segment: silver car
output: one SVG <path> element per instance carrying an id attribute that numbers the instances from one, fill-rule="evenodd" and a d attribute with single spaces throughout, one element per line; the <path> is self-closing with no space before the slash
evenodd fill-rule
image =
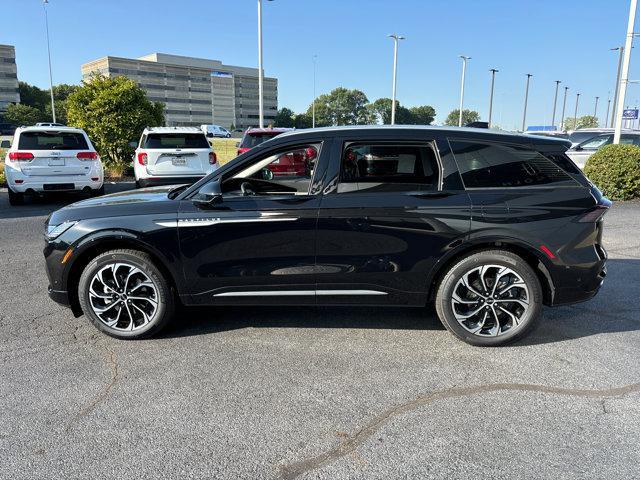
<path id="1" fill-rule="evenodd" d="M 589 157 L 599 149 L 606 145 L 612 144 L 614 135 L 613 133 L 605 133 L 597 135 L 570 148 L 566 153 L 579 168 L 583 169 Z M 640 146 L 640 132 L 635 132 L 633 133 L 622 133 L 620 143 L 623 144 L 628 144 Z"/>

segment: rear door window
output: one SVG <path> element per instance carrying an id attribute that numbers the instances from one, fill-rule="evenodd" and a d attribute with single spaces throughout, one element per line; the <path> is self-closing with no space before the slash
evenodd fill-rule
<path id="1" fill-rule="evenodd" d="M 248 134 L 244 136 L 241 143 L 240 148 L 253 148 L 278 135 L 276 135 L 269 133 L 265 133 L 263 134 Z"/>
<path id="2" fill-rule="evenodd" d="M 524 146 L 520 146 L 496 143 L 487 143 L 468 141 L 449 141 L 461 175 L 466 188 L 506 188 L 540 186 L 551 184 L 555 185 L 576 186 L 580 185 L 558 165 L 540 153 Z"/>
<path id="3" fill-rule="evenodd" d="M 148 134 L 143 148 L 152 149 L 183 149 L 198 148 L 209 149 L 210 146 L 204 134 L 190 134 L 174 133 L 170 134 Z"/>
<path id="4" fill-rule="evenodd" d="M 21 132 L 19 139 L 18 149 L 23 150 L 88 150 L 89 147 L 83 134 L 76 132 L 55 132 L 34 131 L 30 132 Z"/>
<path id="5" fill-rule="evenodd" d="M 379 192 L 394 192 L 424 190 L 433 190 L 438 188 L 439 176 L 439 168 L 434 149 L 430 144 L 388 144 L 363 142 L 346 144 L 343 153 L 341 167 L 340 183 L 338 187 L 338 193 L 356 191 Z"/>

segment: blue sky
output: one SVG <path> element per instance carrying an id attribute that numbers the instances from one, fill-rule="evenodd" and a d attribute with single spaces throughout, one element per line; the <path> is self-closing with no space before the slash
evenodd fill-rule
<path id="1" fill-rule="evenodd" d="M 279 105 L 305 111 L 312 98 L 312 55 L 318 55 L 317 94 L 339 86 L 362 89 L 371 100 L 391 94 L 392 41 L 385 36 L 395 31 L 408 37 L 400 44 L 398 74 L 398 98 L 404 106 L 427 104 L 435 106 L 439 123 L 458 105 L 461 66 L 458 54 L 470 55 L 464 107 L 478 110 L 485 119 L 488 113 L 489 68 L 498 68 L 493 121 L 507 129 L 521 126 L 526 73 L 533 73 L 527 124 L 550 124 L 556 78 L 570 87 L 567 114 L 573 114 L 576 91 L 581 93 L 579 114 L 593 114 L 594 96 L 600 96 L 599 116 L 604 120 L 608 92 L 613 93 L 618 54 L 608 50 L 625 42 L 629 0 L 277 0 L 263 3 L 265 74 L 279 78 Z M 153 51 L 218 59 L 230 65 L 257 66 L 256 0 L 50 0 L 49 17 L 51 35 L 54 83 L 79 83 L 81 63 L 107 55 L 137 57 Z M 2 0 L 0 42 L 16 46 L 19 79 L 48 88 L 42 0 Z M 640 103 L 640 85 L 629 85 L 627 104 Z M 632 57 L 630 77 L 635 79 L 637 61 Z"/>

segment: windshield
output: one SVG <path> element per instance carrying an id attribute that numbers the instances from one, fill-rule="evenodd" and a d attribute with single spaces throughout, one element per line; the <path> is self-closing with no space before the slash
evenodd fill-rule
<path id="1" fill-rule="evenodd" d="M 598 132 L 586 132 L 576 131 L 569 135 L 569 140 L 574 144 L 578 144 L 597 136 L 602 134 Z"/>
<path id="2" fill-rule="evenodd" d="M 204 134 L 196 134 L 172 133 L 170 134 L 149 134 L 146 139 L 144 146 L 144 148 L 151 149 L 174 149 L 179 148 L 183 149 L 190 148 L 205 148 L 209 150 L 210 146 Z"/>
<path id="3" fill-rule="evenodd" d="M 264 133 L 251 133 L 245 135 L 239 148 L 253 148 L 270 139 L 280 134 L 282 132 L 266 132 Z"/>
<path id="4" fill-rule="evenodd" d="M 31 132 L 24 132 L 20 134 L 18 148 L 21 150 L 86 150 L 89 148 L 83 134 L 76 132 L 60 132 L 35 131 Z"/>

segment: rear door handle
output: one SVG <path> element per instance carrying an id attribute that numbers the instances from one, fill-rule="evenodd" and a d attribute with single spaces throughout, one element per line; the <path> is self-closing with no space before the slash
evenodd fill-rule
<path id="1" fill-rule="evenodd" d="M 412 192 L 408 194 L 410 195 L 417 198 L 445 198 L 450 196 L 454 194 L 453 193 L 444 191 L 425 191 L 421 192 Z"/>

